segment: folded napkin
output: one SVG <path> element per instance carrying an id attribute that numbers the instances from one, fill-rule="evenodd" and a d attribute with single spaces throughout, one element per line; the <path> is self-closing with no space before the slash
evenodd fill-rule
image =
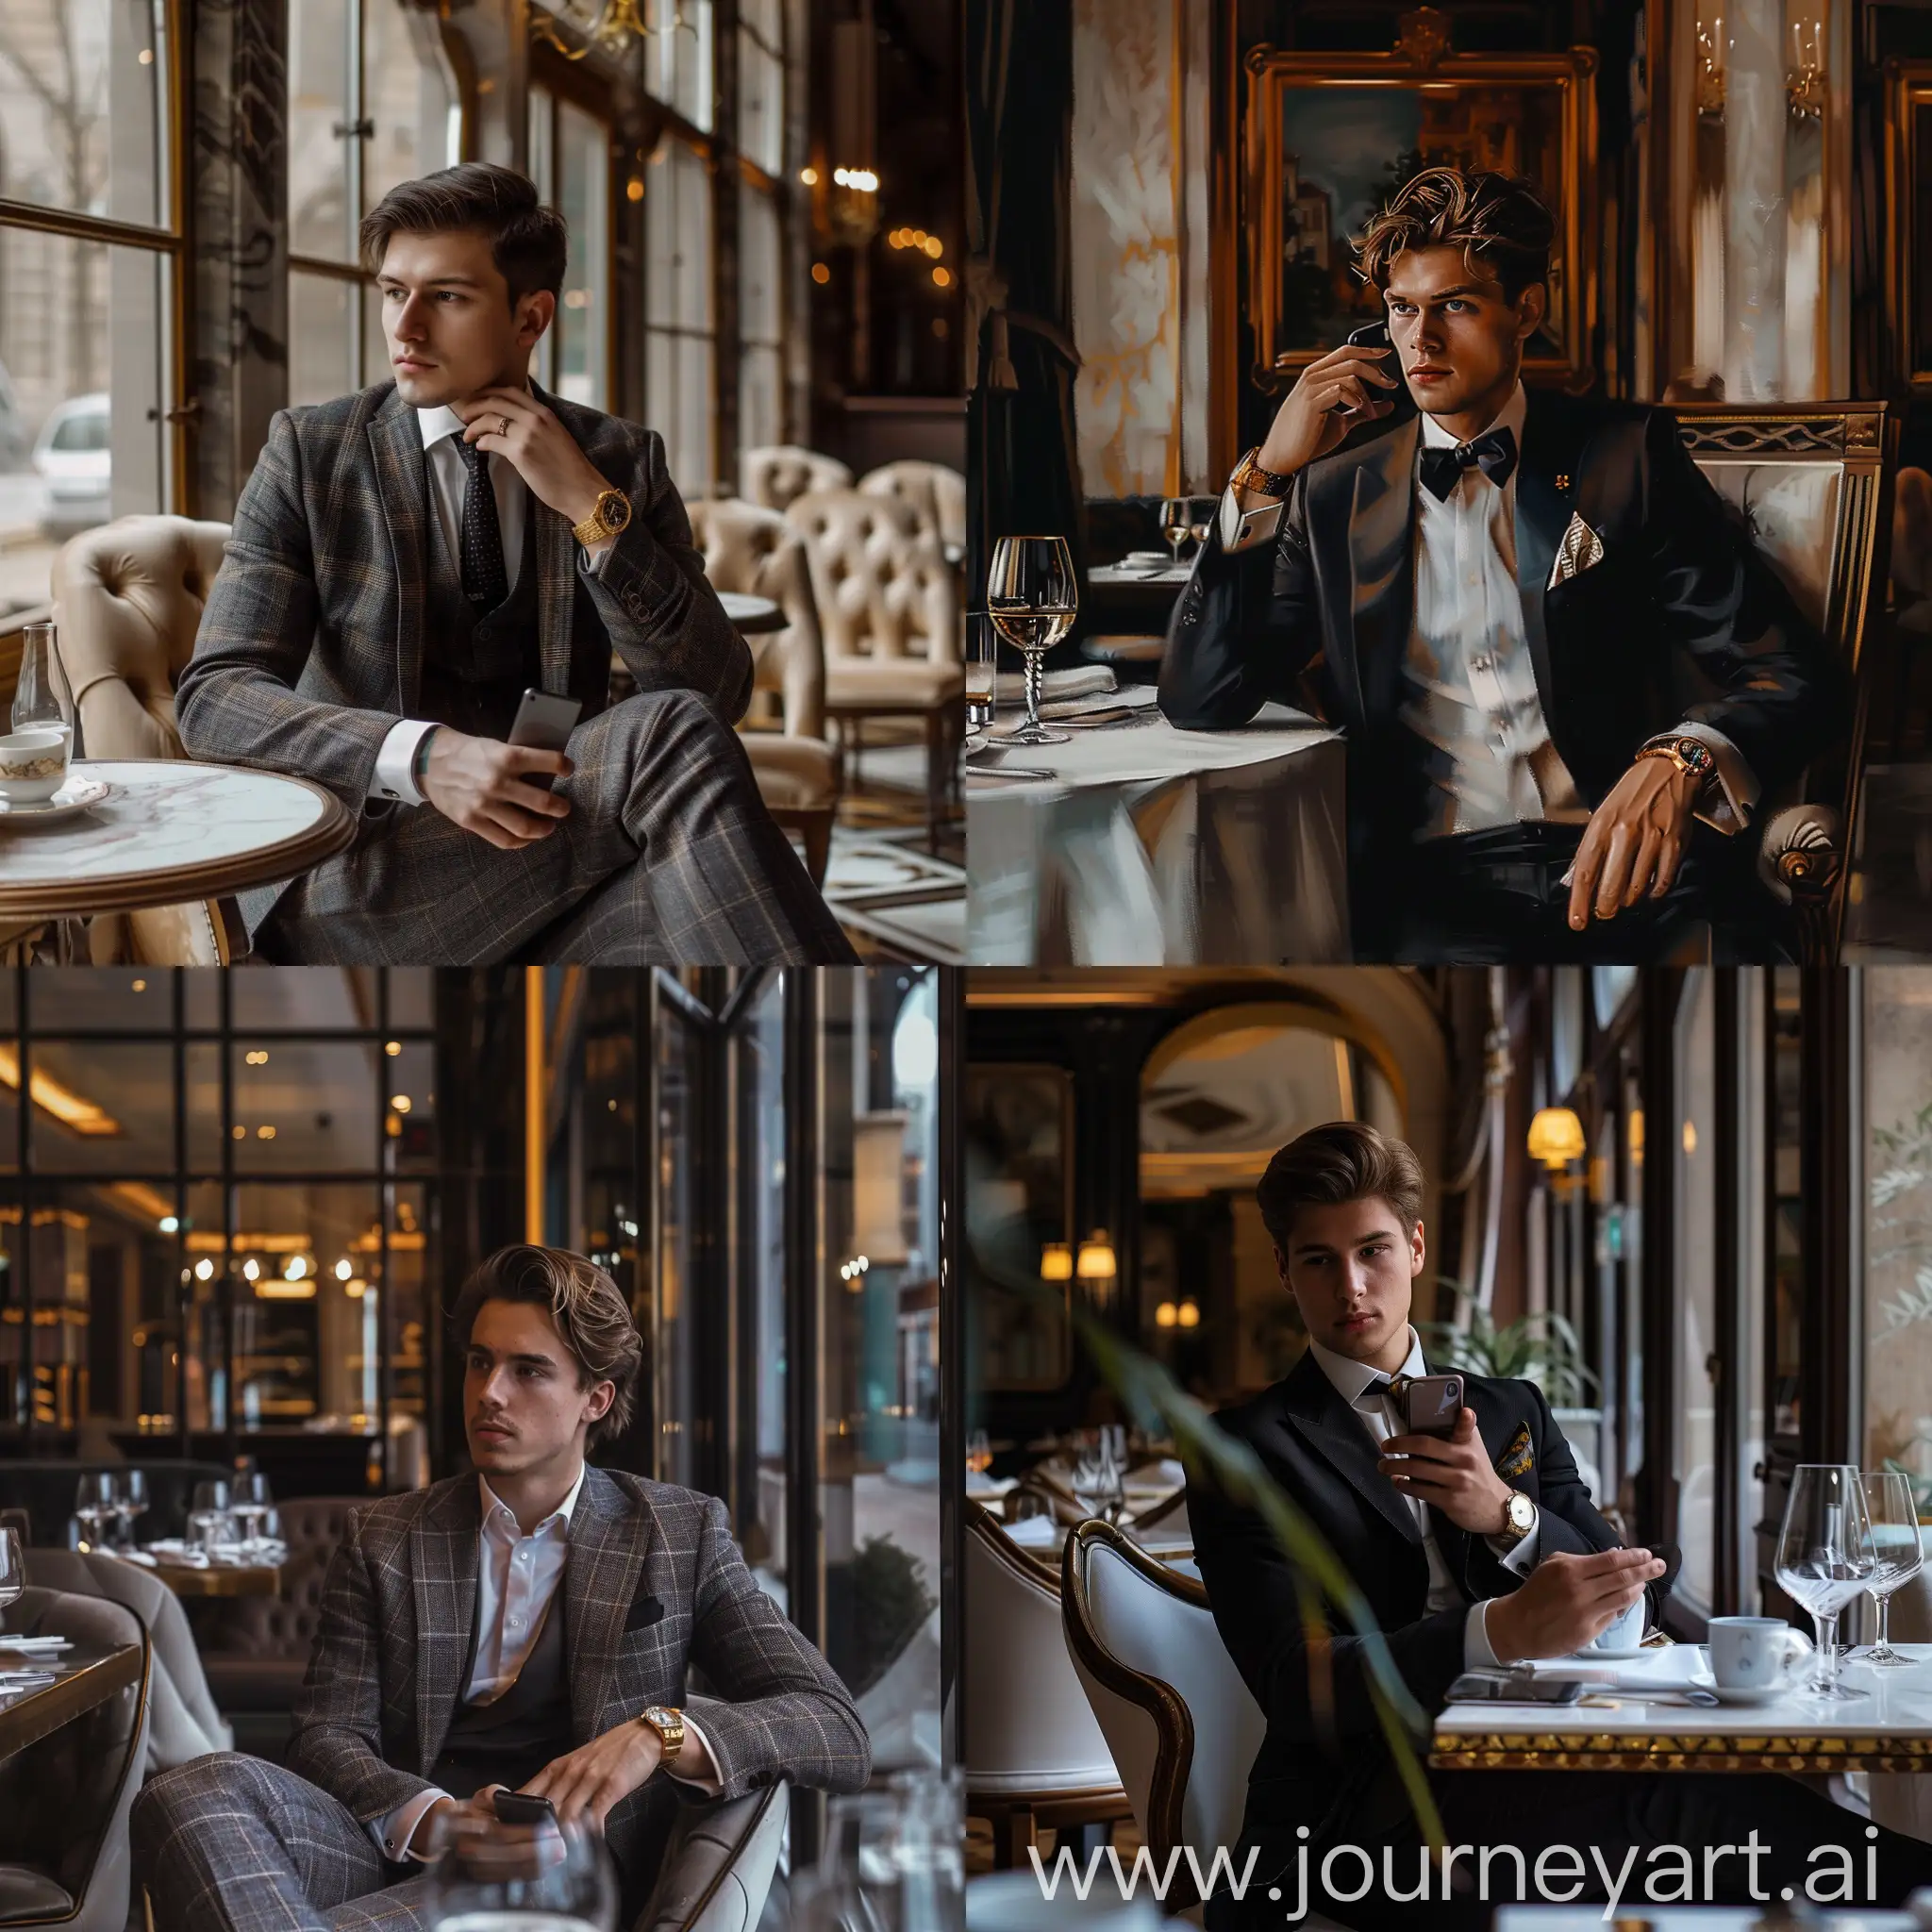
<path id="1" fill-rule="evenodd" d="M 1520 1667 L 1535 1675 L 1581 1679 L 1591 1686 L 1629 1691 L 1679 1690 L 1708 1678 L 1707 1661 L 1702 1645 L 1675 1643 L 1650 1648 L 1639 1658 L 1596 1660 L 1587 1652 L 1560 1657 L 1531 1659 Z"/>
<path id="2" fill-rule="evenodd" d="M 59 1635 L 42 1635 L 37 1636 L 10 1635 L 0 1631 L 0 1652 L 18 1651 L 38 1655 L 58 1653 L 73 1647 L 73 1640 Z"/>
<path id="3" fill-rule="evenodd" d="M 1039 1515 L 1002 1524 L 1006 1533 L 1015 1543 L 1027 1548 L 1052 1548 L 1058 1541 L 1058 1525 L 1050 1515 Z"/>
<path id="4" fill-rule="evenodd" d="M 967 1493 L 972 1496 L 1002 1496 L 1016 1486 L 1017 1478 L 991 1479 L 982 1472 L 968 1472 L 966 1484 Z"/>
<path id="5" fill-rule="evenodd" d="M 1041 681 L 1041 695 L 1044 700 L 1061 700 L 1098 693 L 1112 693 L 1117 688 L 1114 673 L 1106 666 L 1095 665 L 1045 672 Z"/>
<path id="6" fill-rule="evenodd" d="M 149 1568 L 157 1568 L 157 1559 L 145 1550 L 128 1549 L 116 1551 L 111 1553 L 123 1559 Z"/>
<path id="7" fill-rule="evenodd" d="M 45 1670 L 18 1672 L 0 1670 L 0 1694 L 10 1694 L 52 1685 L 59 1680 L 57 1673 Z"/>

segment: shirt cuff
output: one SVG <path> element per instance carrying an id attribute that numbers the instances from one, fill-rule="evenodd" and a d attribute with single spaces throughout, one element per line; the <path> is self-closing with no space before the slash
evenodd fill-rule
<path id="1" fill-rule="evenodd" d="M 411 1842 L 422 1819 L 438 1801 L 449 1795 L 439 1788 L 429 1786 L 392 1810 L 370 1822 L 367 1827 L 385 1859 L 392 1863 L 424 1862 L 424 1856 Z"/>
<path id="2" fill-rule="evenodd" d="M 1485 1539 L 1501 1566 L 1518 1575 L 1526 1577 L 1535 1567 L 1540 1541 L 1541 1519 L 1539 1512 L 1529 1530 L 1512 1545 L 1506 1545 L 1502 1538 Z"/>
<path id="3" fill-rule="evenodd" d="M 1284 501 L 1257 491 L 1230 484 L 1224 492 L 1219 516 L 1219 528 L 1224 554 L 1234 555 L 1274 539 L 1278 532 Z"/>
<path id="4" fill-rule="evenodd" d="M 673 1765 L 666 1764 L 664 1768 L 669 1775 L 709 1798 L 722 1796 L 723 1783 L 717 1776 L 696 1777 L 679 1773 Z M 693 1740 L 702 1745 L 708 1757 L 715 1764 L 716 1760 L 708 1742 L 687 1710 L 684 1716 L 685 1740 L 686 1749 Z M 685 1754 L 681 1748 L 680 1757 Z"/>
<path id="5" fill-rule="evenodd" d="M 595 547 L 588 548 L 578 547 L 582 570 L 594 576 L 601 575 L 604 565 L 615 545 L 616 538 L 612 536 L 601 541 Z"/>
<path id="6" fill-rule="evenodd" d="M 1472 1670 L 1499 1667 L 1500 1661 L 1489 1639 L 1486 1617 L 1489 1600 L 1480 1600 L 1471 1605 L 1465 1623 L 1464 1642 L 1464 1670 Z"/>
<path id="7" fill-rule="evenodd" d="M 1761 793 L 1756 776 L 1735 743 L 1724 733 L 1708 724 L 1687 722 L 1677 724 L 1670 735 L 1695 739 L 1711 750 L 1716 763 L 1715 783 L 1705 788 L 1694 816 L 1730 837 L 1746 828 Z"/>
<path id="8" fill-rule="evenodd" d="M 424 737 L 437 727 L 434 722 L 404 719 L 390 729 L 377 752 L 375 774 L 375 789 L 380 796 L 414 807 L 426 802 L 415 781 L 413 767 L 418 748 Z"/>

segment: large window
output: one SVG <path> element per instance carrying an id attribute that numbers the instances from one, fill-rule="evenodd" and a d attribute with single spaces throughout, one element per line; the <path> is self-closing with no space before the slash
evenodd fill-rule
<path id="1" fill-rule="evenodd" d="M 738 139 L 741 162 L 739 257 L 740 291 L 740 446 L 765 446 L 784 441 L 783 355 L 784 218 L 781 182 L 784 172 L 786 90 L 781 0 L 746 0 L 740 12 Z"/>
<path id="2" fill-rule="evenodd" d="M 1674 1124 L 1677 1187 L 1675 1350 L 1678 1505 L 1678 1540 L 1685 1555 L 1677 1590 L 1699 1609 L 1707 1613 L 1714 1606 L 1718 1580 L 1717 1345 L 1718 1284 L 1715 1251 L 1719 1205 L 1719 1141 L 1714 1112 L 1716 1021 L 1713 974 L 1701 968 L 1688 978 L 1676 1023 L 1678 1121 Z"/>
<path id="3" fill-rule="evenodd" d="M 290 401 L 298 404 L 329 399 L 386 379 L 388 365 L 375 291 L 358 259 L 357 231 L 362 216 L 395 184 L 455 163 L 461 157 L 461 100 L 432 15 L 398 0 L 306 0 L 289 10 L 289 120 L 291 319 Z"/>
<path id="4" fill-rule="evenodd" d="M 71 1453 L 85 1437 L 160 1435 L 206 1449 L 209 1438 L 295 1430 L 388 1441 L 391 1482 L 425 1481 L 431 1317 L 429 1251 L 437 1147 L 432 974 L 307 969 L 244 975 L 74 968 L 55 974 L 16 971 L 0 1047 L 0 1092 L 8 1129 L 0 1139 L 0 1439 L 43 1454 Z"/>
<path id="5" fill-rule="evenodd" d="M 534 83 L 529 95 L 529 166 L 541 198 L 563 213 L 569 228 L 569 257 L 555 323 L 540 343 L 532 371 L 539 384 L 567 400 L 604 409 L 610 408 L 609 356 L 612 326 L 611 260 L 610 139 L 608 124 L 585 107 Z"/>
<path id="6" fill-rule="evenodd" d="M 182 384 L 177 86 L 173 8 L 163 0 L 0 0 L 0 628 L 10 615 L 46 604 L 54 554 L 68 536 L 124 513 L 185 508 L 186 447 L 172 410 Z"/>
<path id="7" fill-rule="evenodd" d="M 653 153 L 645 175 L 647 251 L 645 295 L 647 409 L 649 423 L 664 437 L 672 476 L 686 498 L 708 494 L 715 474 L 714 421 L 715 355 L 710 165 L 705 154 L 675 133 L 666 134 Z"/>

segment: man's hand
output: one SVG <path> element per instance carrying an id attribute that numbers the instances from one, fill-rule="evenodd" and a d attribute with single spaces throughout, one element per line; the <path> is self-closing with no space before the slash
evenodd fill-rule
<path id="1" fill-rule="evenodd" d="M 1636 905 L 1645 896 L 1661 897 L 1670 891 L 1681 862 L 1703 780 L 1660 757 L 1637 759 L 1592 814 L 1572 868 L 1568 923 L 1573 929 L 1583 930 L 1592 909 L 1604 921 Z"/>
<path id="2" fill-rule="evenodd" d="M 464 441 L 491 454 L 505 455 L 535 496 L 575 526 L 591 515 L 599 495 L 609 487 L 557 416 L 527 391 L 506 387 L 484 390 L 451 406 L 465 424 Z"/>
<path id="3" fill-rule="evenodd" d="M 1645 1586 L 1662 1574 L 1667 1565 L 1645 1549 L 1616 1549 L 1586 1556 L 1559 1553 L 1543 1557 L 1519 1591 L 1489 1601 L 1484 1618 L 1490 1643 L 1501 1662 L 1569 1655 L 1593 1641 L 1642 1596 Z"/>
<path id="4" fill-rule="evenodd" d="M 1378 420 L 1392 412 L 1394 400 L 1371 389 L 1398 390 L 1401 381 L 1391 370 L 1394 351 L 1346 343 L 1307 366 L 1282 404 L 1257 458 L 1262 468 L 1279 475 L 1291 475 L 1337 448 L 1348 432 L 1361 423 Z"/>
<path id="5" fill-rule="evenodd" d="M 1402 1494 L 1416 1496 L 1466 1532 L 1487 1536 L 1500 1534 L 1507 1523 L 1507 1505 L 1512 1490 L 1492 1468 L 1473 1409 L 1465 1406 L 1458 1411 L 1454 1434 L 1447 1439 L 1424 1435 L 1400 1435 L 1384 1441 L 1378 1467 Z"/>
<path id="6" fill-rule="evenodd" d="M 560 1823 L 589 1821 L 601 1830 L 609 1810 L 656 1773 L 662 1757 L 662 1740 L 650 1724 L 628 1720 L 575 1750 L 554 1760 L 520 1790 L 529 1794 L 549 1797 Z"/>
<path id="7" fill-rule="evenodd" d="M 526 775 L 569 776 L 575 768 L 564 754 L 467 736 L 447 726 L 439 726 L 433 735 L 419 788 L 429 804 L 450 820 L 501 850 L 521 850 L 550 835 L 571 809 L 568 801 L 555 795 L 542 784 L 525 782 Z"/>

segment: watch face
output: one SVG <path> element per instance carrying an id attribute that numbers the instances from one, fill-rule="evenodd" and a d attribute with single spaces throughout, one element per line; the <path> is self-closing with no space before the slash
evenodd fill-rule
<path id="1" fill-rule="evenodd" d="M 1713 763 L 1713 756 L 1708 746 L 1694 739 L 1686 739 L 1679 741 L 1677 748 L 1679 755 L 1688 766 L 1700 773 L 1707 771 Z"/>
<path id="2" fill-rule="evenodd" d="M 629 499 L 620 491 L 608 491 L 599 498 L 598 512 L 606 529 L 618 533 L 627 527 L 632 513 Z"/>

